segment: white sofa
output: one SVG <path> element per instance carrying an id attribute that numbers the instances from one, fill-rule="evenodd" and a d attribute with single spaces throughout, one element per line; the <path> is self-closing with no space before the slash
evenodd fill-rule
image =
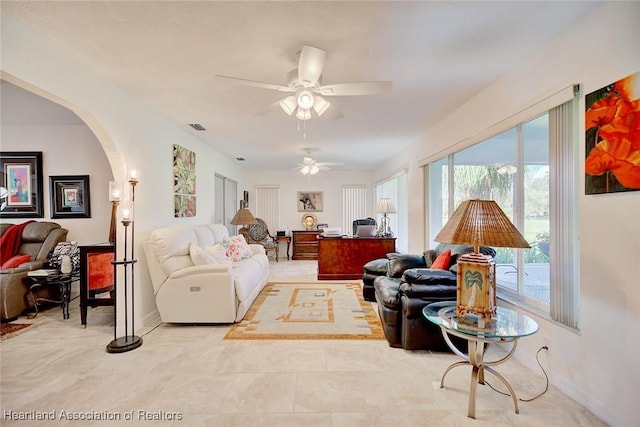
<path id="1" fill-rule="evenodd" d="M 257 296 L 269 279 L 269 262 L 262 245 L 249 244 L 252 254 L 249 258 L 234 263 L 212 261 L 204 265 L 191 255 L 198 248 L 211 250 L 216 244 L 230 238 L 227 229 L 223 224 L 210 224 L 208 225 L 182 225 L 158 229 L 153 231 L 149 240 L 143 243 L 145 253 L 154 290 L 156 304 L 162 321 L 174 323 L 233 323 L 241 320 Z"/>

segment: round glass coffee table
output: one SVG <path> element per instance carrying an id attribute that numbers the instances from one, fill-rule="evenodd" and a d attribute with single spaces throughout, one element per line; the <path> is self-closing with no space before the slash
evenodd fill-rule
<path id="1" fill-rule="evenodd" d="M 475 418 L 476 395 L 477 383 L 485 384 L 484 375 L 486 371 L 490 372 L 504 384 L 508 390 L 515 406 L 515 412 L 519 413 L 518 402 L 515 391 L 504 377 L 492 367 L 508 361 L 514 353 L 520 338 L 534 334 L 538 329 L 538 325 L 533 319 L 526 315 L 504 307 L 498 307 L 496 316 L 489 321 L 484 320 L 472 315 L 456 316 L 456 301 L 430 303 L 423 310 L 423 315 L 431 322 L 439 326 L 447 344 L 455 354 L 461 357 L 463 361 L 455 362 L 448 367 L 441 378 L 440 388 L 444 388 L 444 380 L 449 371 L 456 367 L 470 365 L 472 366 L 468 408 L 468 417 Z M 506 355 L 499 359 L 491 361 L 484 361 L 485 350 L 486 344 L 511 343 L 512 347 Z M 457 348 L 452 342 L 448 335 L 455 336 L 467 340 L 468 349 L 466 353 Z"/>

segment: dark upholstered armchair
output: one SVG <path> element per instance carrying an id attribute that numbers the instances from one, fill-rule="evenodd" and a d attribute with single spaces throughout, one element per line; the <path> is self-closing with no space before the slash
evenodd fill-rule
<path id="1" fill-rule="evenodd" d="M 0 270 L 0 318 L 3 322 L 14 319 L 27 309 L 33 307 L 33 302 L 27 297 L 27 291 L 29 286 L 27 276 L 28 271 L 42 268 L 49 259 L 52 252 L 58 243 L 66 240 L 68 230 L 63 228 L 59 224 L 51 222 L 34 222 L 26 225 L 22 232 L 18 253 L 31 255 L 31 260 L 14 268 Z M 57 287 L 43 287 L 33 296 L 41 298 L 60 300 Z M 12 224 L 2 223 L 0 227 L 0 235 L 5 233 Z"/>
<path id="2" fill-rule="evenodd" d="M 386 259 L 373 260 L 364 266 L 363 282 L 365 287 L 363 291 L 369 301 L 372 297 L 376 301 L 383 329 L 390 346 L 413 350 L 423 349 L 448 351 L 439 327 L 426 320 L 422 314 L 422 310 L 428 303 L 443 301 L 456 300 L 457 286 L 457 260 L 460 255 L 474 250 L 472 246 L 451 245 L 441 243 L 435 249 L 426 251 L 422 254 L 407 254 L 389 253 Z M 431 268 L 438 257 L 447 250 L 451 251 L 450 263 L 447 269 Z M 496 251 L 487 247 L 480 247 L 481 253 L 494 256 Z"/>
<path id="3" fill-rule="evenodd" d="M 249 226 L 249 230 L 248 237 L 249 235 L 248 243 L 255 244 L 259 244 L 263 246 L 268 257 L 270 252 L 274 252 L 276 262 L 278 262 L 278 244 L 274 236 L 272 236 L 269 232 L 266 222 L 260 218 L 256 218 L 257 223 Z"/>

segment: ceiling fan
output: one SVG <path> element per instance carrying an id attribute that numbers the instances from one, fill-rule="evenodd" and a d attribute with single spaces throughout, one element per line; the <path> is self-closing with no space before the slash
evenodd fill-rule
<path id="1" fill-rule="evenodd" d="M 304 175 L 308 176 L 309 180 L 311 175 L 315 175 L 321 170 L 330 170 L 334 166 L 342 166 L 344 163 L 326 162 L 318 162 L 314 160 L 311 156 L 311 150 L 308 149 L 306 150 L 307 156 L 303 157 L 303 162 L 298 165 L 295 169 L 300 171 Z"/>
<path id="2" fill-rule="evenodd" d="M 312 117 L 312 111 L 318 116 L 323 115 L 331 105 L 324 97 L 340 96 L 368 95 L 389 92 L 392 87 L 392 81 L 378 81 L 341 83 L 326 85 L 322 85 L 322 73 L 325 61 L 326 51 L 309 45 L 304 45 L 298 55 L 298 68 L 289 72 L 287 76 L 287 86 L 220 75 L 215 75 L 216 78 L 242 85 L 275 90 L 292 94 L 282 99 L 277 102 L 286 114 L 291 115 L 295 114 L 296 119 L 305 121 Z M 333 116 L 339 119 L 342 114 L 338 113 Z"/>

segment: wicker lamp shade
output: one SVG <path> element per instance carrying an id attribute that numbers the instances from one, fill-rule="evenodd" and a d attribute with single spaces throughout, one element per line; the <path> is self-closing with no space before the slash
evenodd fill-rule
<path id="1" fill-rule="evenodd" d="M 251 212 L 246 208 L 240 208 L 237 212 L 233 218 L 230 223 L 234 225 L 241 225 L 256 224 L 257 221 Z"/>
<path id="2" fill-rule="evenodd" d="M 473 245 L 477 253 L 479 246 L 485 246 L 519 248 L 530 248 L 529 244 L 494 200 L 480 200 L 474 199 L 464 201 L 455 211 L 447 223 L 434 239 L 438 242 L 469 245 Z"/>
<path id="3" fill-rule="evenodd" d="M 479 254 L 479 246 L 487 246 L 517 248 L 530 248 L 529 244 L 500 208 L 494 200 L 466 200 L 458 207 L 442 230 L 438 234 L 434 240 L 439 242 L 474 246 L 474 252 L 461 255 L 457 262 L 457 313 L 463 323 L 469 318 L 474 325 L 479 315 L 479 324 L 485 325 L 484 321 L 491 321 L 497 310 L 496 265 L 492 257 Z"/>

